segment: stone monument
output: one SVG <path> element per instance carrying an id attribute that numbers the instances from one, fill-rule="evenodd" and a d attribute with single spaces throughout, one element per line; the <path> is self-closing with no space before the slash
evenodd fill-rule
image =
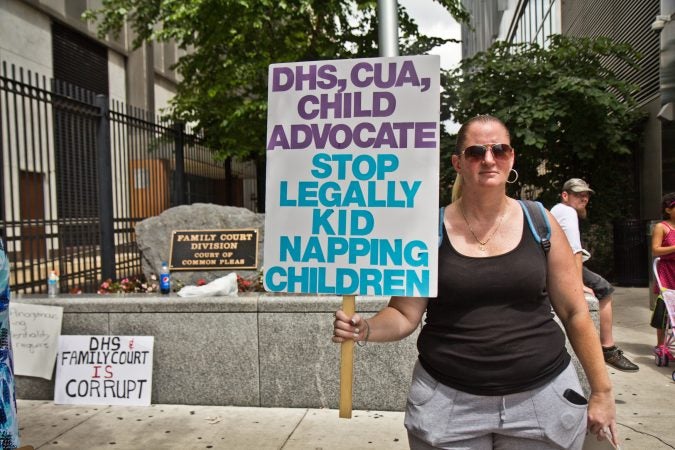
<path id="1" fill-rule="evenodd" d="M 249 280 L 256 280 L 263 266 L 264 214 L 255 213 L 245 208 L 198 203 L 190 205 L 184 205 L 168 209 L 159 215 L 144 220 L 136 224 L 135 228 L 137 244 L 141 252 L 142 270 L 147 279 L 159 273 L 162 261 L 169 261 L 173 231 L 186 230 L 211 230 L 258 229 L 258 269 L 193 270 L 178 270 L 170 272 L 172 279 L 186 285 L 196 285 L 198 280 L 202 279 L 209 282 L 234 271 L 243 278 Z"/>

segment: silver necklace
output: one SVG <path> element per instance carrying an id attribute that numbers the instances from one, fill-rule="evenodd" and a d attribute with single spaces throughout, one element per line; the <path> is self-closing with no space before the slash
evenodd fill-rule
<path id="1" fill-rule="evenodd" d="M 503 220 L 506 212 L 506 208 L 504 206 L 501 216 L 497 225 L 492 233 L 483 242 L 478 238 L 470 224 L 463 208 L 463 200 L 460 200 L 459 204 L 460 210 L 469 230 L 476 241 L 479 245 L 479 251 L 487 251 L 486 245 L 494 236 L 500 227 Z"/>

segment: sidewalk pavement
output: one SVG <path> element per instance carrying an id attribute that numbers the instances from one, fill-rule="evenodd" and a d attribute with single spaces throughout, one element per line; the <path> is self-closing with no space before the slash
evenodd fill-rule
<path id="1" fill-rule="evenodd" d="M 337 449 L 392 450 L 408 448 L 402 412 L 353 411 L 352 419 L 339 419 L 337 409 L 259 408 L 223 406 L 155 405 L 149 407 L 83 406 L 54 405 L 51 401 L 18 400 L 21 445 L 29 445 L 37 449 L 238 449 L 328 450 Z M 675 398 L 675 383 L 672 379 L 673 367 L 656 367 L 652 353 L 656 333 L 649 327 L 648 288 L 617 288 L 614 297 L 614 339 L 630 359 L 640 366 L 639 373 L 623 373 L 610 368 L 609 372 L 614 386 L 619 434 L 622 449 L 675 449 L 675 404 L 669 402 Z"/>

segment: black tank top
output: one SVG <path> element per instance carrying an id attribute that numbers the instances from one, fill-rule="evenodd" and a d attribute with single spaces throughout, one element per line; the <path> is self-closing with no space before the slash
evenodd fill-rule
<path id="1" fill-rule="evenodd" d="M 429 300 L 425 323 L 418 339 L 419 362 L 438 381 L 453 388 L 476 395 L 506 395 L 536 388 L 553 379 L 567 367 L 571 358 L 565 348 L 565 337 L 559 325 L 554 321 L 550 303 L 546 292 L 546 256 L 525 225 L 520 242 L 514 250 L 498 256 L 478 258 L 461 255 L 453 248 L 443 226 L 443 239 L 439 252 L 438 298 Z"/>

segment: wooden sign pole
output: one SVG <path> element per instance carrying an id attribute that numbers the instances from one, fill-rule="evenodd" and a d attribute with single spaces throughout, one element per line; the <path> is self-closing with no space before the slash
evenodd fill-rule
<path id="1" fill-rule="evenodd" d="M 354 340 L 349 339 L 341 343 L 340 380 L 339 417 L 348 419 L 352 417 L 352 396 L 353 374 L 353 358 Z M 355 295 L 343 296 L 342 309 L 349 318 L 355 313 Z"/>

